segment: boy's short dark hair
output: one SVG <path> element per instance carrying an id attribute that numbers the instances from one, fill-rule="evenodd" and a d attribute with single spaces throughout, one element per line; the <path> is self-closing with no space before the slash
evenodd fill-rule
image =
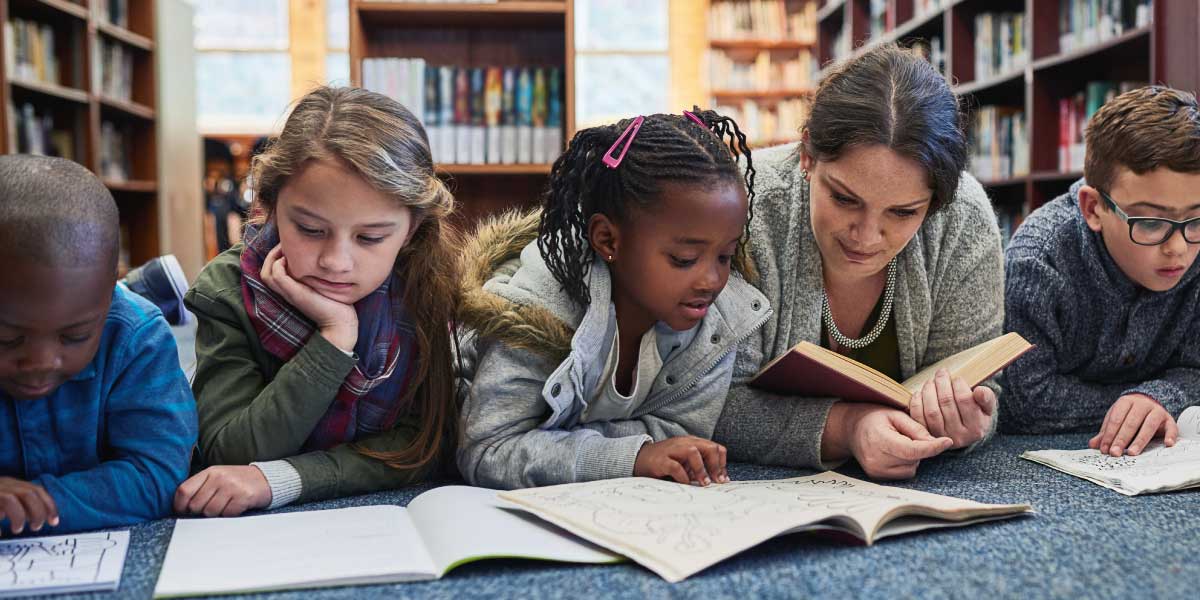
<path id="1" fill-rule="evenodd" d="M 0 256 L 16 257 L 34 260 L 48 265 L 76 267 L 94 265 L 110 268 L 116 276 L 120 232 L 118 212 L 113 196 L 96 177 L 81 165 L 61 158 L 24 155 L 0 156 Z"/>
<path id="2" fill-rule="evenodd" d="M 1160 168 L 1186 173 L 1200 173 L 1200 107 L 1195 96 L 1183 91 L 1156 85 L 1131 90 L 1106 103 L 1093 115 L 1086 132 L 1085 178 L 1088 184 L 1103 191 L 1110 191 L 1115 182 L 1119 168 L 1123 167 L 1138 175 Z"/>

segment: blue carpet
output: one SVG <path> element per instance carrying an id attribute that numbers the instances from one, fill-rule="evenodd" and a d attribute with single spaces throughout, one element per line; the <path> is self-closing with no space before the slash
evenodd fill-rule
<path id="1" fill-rule="evenodd" d="M 1200 490 L 1131 498 L 1017 457 L 1025 449 L 1084 448 L 1088 435 L 1054 436 L 1000 436 L 974 454 L 926 460 L 916 479 L 893 485 L 992 503 L 1030 502 L 1039 513 L 1035 516 L 885 539 L 872 547 L 857 546 L 807 533 L 775 539 L 676 584 L 669 584 L 634 563 L 604 566 L 571 566 L 530 561 L 498 560 L 467 564 L 436 582 L 366 587 L 331 588 L 267 595 L 274 598 L 520 598 L 597 597 L 614 598 L 677 597 L 704 598 L 815 597 L 842 598 L 1016 598 L 1195 598 L 1200 582 Z M 150 598 L 173 529 L 171 519 L 132 527 L 132 542 L 119 592 L 89 596 L 101 598 Z M 394 491 L 287 508 L 282 511 L 321 509 L 384 503 L 404 504 L 433 485 L 427 484 Z M 775 479 L 811 473 L 750 465 L 735 465 L 729 470 L 735 479 Z M 864 477 L 855 465 L 840 470 L 849 476 Z"/>

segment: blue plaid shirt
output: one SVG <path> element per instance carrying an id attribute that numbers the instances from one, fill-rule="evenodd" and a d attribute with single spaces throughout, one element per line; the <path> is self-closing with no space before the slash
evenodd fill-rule
<path id="1" fill-rule="evenodd" d="M 61 525 L 38 532 L 43 535 L 126 525 L 170 515 L 174 491 L 188 474 L 190 455 L 197 438 L 197 416 L 191 389 L 179 365 L 175 343 L 160 311 L 147 301 L 117 285 L 97 353 L 87 367 L 44 399 L 17 401 L 0 390 L 0 475 L 36 482 L 47 490 L 57 505 Z"/>

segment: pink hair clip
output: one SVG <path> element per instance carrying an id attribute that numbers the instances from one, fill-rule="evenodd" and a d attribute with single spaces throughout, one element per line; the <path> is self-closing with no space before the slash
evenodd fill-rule
<path id="1" fill-rule="evenodd" d="M 699 125 L 707 129 L 708 127 L 699 117 L 690 111 L 684 110 L 683 114 L 695 122 Z"/>
<path id="2" fill-rule="evenodd" d="M 613 169 L 617 168 L 624 158 L 645 119 L 643 116 L 638 116 L 631 122 L 610 148 L 607 153 L 603 156 L 602 161 L 606 166 Z M 628 139 L 619 156 L 613 157 L 614 152 L 628 136 Z"/>

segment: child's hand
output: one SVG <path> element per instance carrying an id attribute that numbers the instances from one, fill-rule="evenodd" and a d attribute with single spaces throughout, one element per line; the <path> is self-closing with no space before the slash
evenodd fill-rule
<path id="1" fill-rule="evenodd" d="M 233 517 L 241 514 L 247 510 L 267 507 L 272 499 L 272 493 L 266 478 L 258 467 L 251 465 L 240 466 L 228 465 L 209 467 L 182 483 L 175 494 L 174 507 L 178 514 Z"/>
<path id="2" fill-rule="evenodd" d="M 260 275 L 266 285 L 315 323 L 323 337 L 346 352 L 353 352 L 357 340 L 358 330 L 357 314 L 353 306 L 339 302 L 324 296 L 309 286 L 295 279 L 287 272 L 287 258 L 282 255 L 281 246 L 277 245 L 270 251 L 265 259 Z"/>
<path id="3" fill-rule="evenodd" d="M 1120 397 L 1108 411 L 1099 433 L 1089 440 L 1088 446 L 1115 457 L 1121 456 L 1124 451 L 1133 456 L 1140 454 L 1150 442 L 1161 432 L 1166 446 L 1174 446 L 1179 433 L 1178 426 L 1166 409 L 1154 399 L 1146 395 L 1136 393 Z"/>
<path id="4" fill-rule="evenodd" d="M 852 403 L 851 408 L 855 414 L 847 419 L 851 432 L 847 437 L 851 453 L 869 477 L 876 479 L 906 479 L 914 476 L 921 461 L 940 454 L 954 446 L 951 438 L 931 436 L 926 428 L 902 411 L 881 406 Z"/>
<path id="5" fill-rule="evenodd" d="M 10 528 L 13 534 L 21 534 L 27 524 L 32 532 L 39 532 L 47 522 L 51 527 L 59 525 L 59 518 L 57 508 L 53 499 L 41 485 L 9 477 L 0 477 L 0 520 L 8 519 Z"/>
<path id="6" fill-rule="evenodd" d="M 659 442 L 648 443 L 642 446 L 636 458 L 634 469 L 634 476 L 658 478 L 668 477 L 680 483 L 706 486 L 713 482 L 724 483 L 730 482 L 726 470 L 726 448 L 712 441 L 692 436 L 679 436 Z"/>

